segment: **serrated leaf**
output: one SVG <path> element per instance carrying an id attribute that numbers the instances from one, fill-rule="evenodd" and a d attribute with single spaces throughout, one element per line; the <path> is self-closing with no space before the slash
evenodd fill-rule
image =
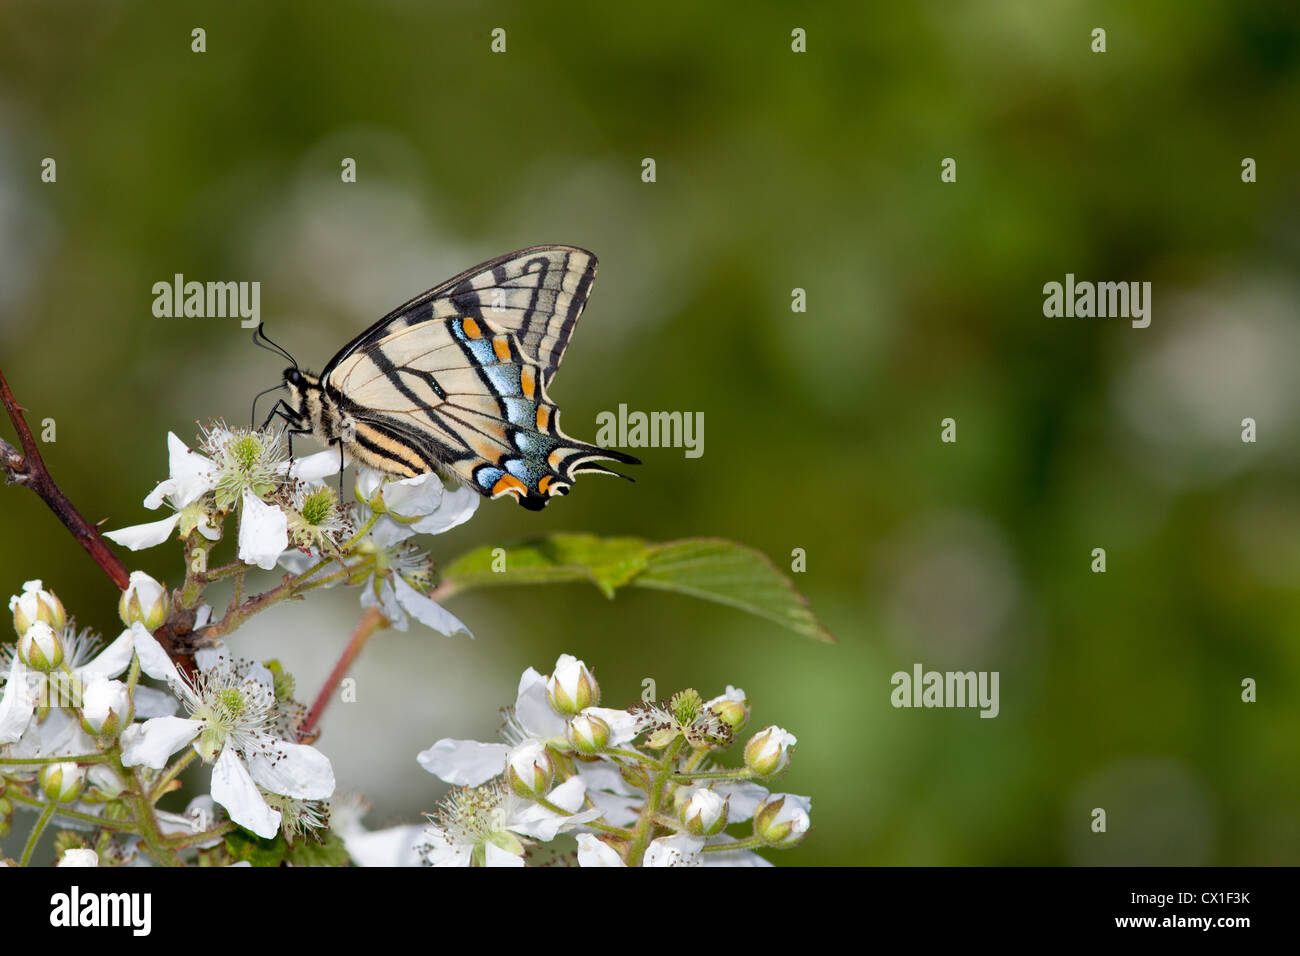
<path id="1" fill-rule="evenodd" d="M 650 552 L 645 570 L 631 582 L 635 586 L 676 592 L 731 606 L 768 619 L 817 640 L 833 642 L 833 637 L 811 611 L 806 600 L 789 579 L 763 553 L 724 539 L 686 539 L 655 546 Z"/>
<path id="2" fill-rule="evenodd" d="M 609 598 L 643 568 L 650 545 L 638 538 L 608 538 L 579 534 L 557 534 L 548 537 L 532 539 L 507 548 L 479 548 L 460 557 L 444 570 L 444 580 L 456 591 L 477 587 L 513 584 L 554 583 L 574 581 L 591 581 Z"/>
<path id="3" fill-rule="evenodd" d="M 835 640 L 817 619 L 791 581 L 769 559 L 754 549 L 724 539 L 688 539 L 658 544 L 631 537 L 605 539 L 590 535 L 559 534 L 503 548 L 482 547 L 458 558 L 445 568 L 441 588 L 443 597 L 476 587 L 590 581 L 611 599 L 619 587 L 634 586 L 676 592 L 731 606 L 771 620 L 819 641 Z"/>

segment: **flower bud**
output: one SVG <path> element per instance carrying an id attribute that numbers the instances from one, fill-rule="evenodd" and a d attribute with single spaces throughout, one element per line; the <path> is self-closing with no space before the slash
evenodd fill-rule
<path id="1" fill-rule="evenodd" d="M 766 728 L 750 739 L 745 746 L 744 755 L 745 764 L 758 776 L 769 776 L 784 769 L 789 761 L 789 748 L 797 743 L 797 739 L 781 728 L 773 725 Z"/>
<path id="2" fill-rule="evenodd" d="M 516 747 L 508 754 L 506 770 L 508 780 L 514 792 L 523 797 L 540 797 L 549 792 L 552 774 L 550 759 L 545 746 L 538 741 L 530 740 Z"/>
<path id="3" fill-rule="evenodd" d="M 754 831 L 756 835 L 770 845 L 791 846 L 801 841 L 809 828 L 811 802 L 809 798 L 792 794 L 775 794 L 766 799 L 754 814 Z"/>
<path id="4" fill-rule="evenodd" d="M 0 797 L 0 820 L 5 820 L 12 816 L 13 812 L 13 802 L 6 797 Z"/>
<path id="5" fill-rule="evenodd" d="M 161 584 L 145 573 L 136 571 L 131 573 L 127 589 L 123 591 L 119 603 L 119 614 L 127 628 L 136 622 L 141 622 L 148 631 L 153 632 L 166 621 L 170 607 L 168 592 Z"/>
<path id="6" fill-rule="evenodd" d="M 18 653 L 23 662 L 34 670 L 48 672 L 57 668 L 62 662 L 64 656 L 62 642 L 52 627 L 44 621 L 36 620 L 23 634 L 18 644 Z"/>
<path id="7" fill-rule="evenodd" d="M 566 729 L 566 735 L 569 741 L 579 753 L 590 756 L 599 753 L 608 746 L 611 733 L 611 729 L 608 723 L 598 716 L 584 712 L 573 717 L 569 722 Z"/>
<path id="8" fill-rule="evenodd" d="M 95 850 L 86 848 L 72 848 L 64 851 L 56 866 L 61 867 L 98 867 L 99 863 L 97 854 Z"/>
<path id="9" fill-rule="evenodd" d="M 55 802 L 72 802 L 78 798 L 84 786 L 86 774 L 84 769 L 72 762 L 45 765 L 41 770 L 39 776 L 39 784 L 44 793 Z"/>
<path id="10" fill-rule="evenodd" d="M 709 701 L 706 705 L 721 721 L 729 726 L 734 730 L 739 730 L 747 720 L 749 716 L 748 701 L 743 690 L 729 686 L 725 694 L 719 696 Z"/>
<path id="11" fill-rule="evenodd" d="M 130 718 L 130 701 L 126 686 L 122 682 L 96 675 L 85 688 L 82 699 L 82 726 L 90 734 L 109 737 L 117 735 Z"/>
<path id="12" fill-rule="evenodd" d="M 56 631 L 61 630 L 67 623 L 66 613 L 62 604 L 53 592 L 43 589 L 40 579 L 24 582 L 22 594 L 11 596 L 8 607 L 13 613 L 15 631 L 20 636 L 25 633 L 32 624 L 39 620 L 47 624 Z"/>
<path id="13" fill-rule="evenodd" d="M 553 674 L 547 679 L 546 688 L 549 702 L 555 711 L 565 716 L 573 716 L 589 706 L 599 705 L 600 697 L 599 686 L 594 676 L 584 663 L 571 655 L 563 654 L 557 661 Z"/>
<path id="14" fill-rule="evenodd" d="M 727 825 L 728 807 L 726 799 L 711 790 L 700 788 L 691 792 L 688 799 L 680 812 L 682 820 L 691 834 L 698 836 L 710 836 L 719 832 Z"/>

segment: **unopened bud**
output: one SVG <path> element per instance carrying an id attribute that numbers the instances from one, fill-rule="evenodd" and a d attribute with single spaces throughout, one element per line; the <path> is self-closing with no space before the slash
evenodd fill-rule
<path id="1" fill-rule="evenodd" d="M 783 770 L 789 762 L 789 749 L 797 743 L 797 739 L 783 729 L 774 725 L 766 728 L 755 735 L 747 742 L 744 752 L 744 763 L 758 776 L 769 776 Z"/>
<path id="2" fill-rule="evenodd" d="M 45 765 L 41 770 L 38 778 L 41 789 L 52 801 L 65 803 L 75 801 L 81 793 L 85 783 L 85 770 L 72 762 Z"/>
<path id="3" fill-rule="evenodd" d="M 154 631 L 166 621 L 170 607 L 169 597 L 165 588 L 157 581 L 143 572 L 136 571 L 130 574 L 129 585 L 122 593 L 119 603 L 120 618 L 128 628 L 134 623 L 139 622 L 150 632 Z"/>
<path id="4" fill-rule="evenodd" d="M 43 589 L 41 579 L 24 582 L 22 594 L 11 597 L 8 606 L 13 614 L 15 631 L 20 637 L 36 621 L 42 621 L 58 632 L 67 624 L 66 612 L 62 604 L 53 592 Z"/>
<path id="5" fill-rule="evenodd" d="M 64 656 L 62 642 L 59 636 L 51 626 L 44 621 L 36 620 L 23 634 L 18 644 L 18 653 L 23 662 L 34 670 L 45 672 L 52 671 L 62 663 Z"/>
<path id="6" fill-rule="evenodd" d="M 754 816 L 754 833 L 769 845 L 791 846 L 801 841 L 809 828 L 811 802 L 809 798 L 792 794 L 776 794 L 771 796 L 760 805 Z"/>
<path id="7" fill-rule="evenodd" d="M 547 679 L 546 688 L 549 702 L 556 712 L 565 716 L 573 716 L 588 707 L 598 705 L 600 698 L 599 686 L 592 673 L 583 662 L 565 653 L 557 661 L 553 674 Z"/>
<path id="8" fill-rule="evenodd" d="M 552 774 L 550 759 L 545 746 L 539 742 L 530 740 L 514 748 L 507 757 L 506 774 L 513 791 L 523 797 L 539 797 L 549 793 Z"/>
<path id="9" fill-rule="evenodd" d="M 698 836 L 709 836 L 718 833 L 726 826 L 728 817 L 728 807 L 726 799 L 711 790 L 705 789 L 696 789 L 690 793 L 689 798 L 681 809 L 681 818 L 691 834 Z"/>

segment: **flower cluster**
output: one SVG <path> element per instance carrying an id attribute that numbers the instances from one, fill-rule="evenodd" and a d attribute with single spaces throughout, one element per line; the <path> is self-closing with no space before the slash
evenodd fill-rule
<path id="1" fill-rule="evenodd" d="M 0 646 L 5 675 L 0 706 L 0 836 L 8 832 L 16 807 L 39 813 L 23 862 L 54 813 L 72 825 L 101 832 L 96 857 L 124 863 L 142 852 L 155 862 L 178 862 L 178 850 L 218 838 L 234 824 L 261 836 L 294 835 L 320 825 L 322 804 L 335 791 L 331 762 L 315 748 L 297 743 L 293 733 L 303 710 L 280 692 L 271 671 L 263 665 L 234 661 L 219 647 L 198 651 L 196 673 L 183 675 L 149 631 L 167 618 L 169 598 L 161 584 L 136 571 L 118 605 L 125 627 L 111 644 L 75 627 L 57 596 L 34 579 L 9 601 L 18 643 Z M 157 809 L 157 800 L 174 788 L 176 776 L 197 757 L 212 766 L 211 795 L 196 799 L 184 816 Z M 166 682 L 169 693 L 140 684 L 141 674 Z M 218 820 L 215 807 L 223 807 L 230 823 Z M 176 716 L 179 703 L 188 716 Z"/>
<path id="2" fill-rule="evenodd" d="M 429 826 L 367 832 L 353 819 L 341 832 L 354 859 L 366 865 L 423 864 L 438 866 L 512 866 L 573 861 L 582 866 L 771 865 L 753 850 L 789 847 L 801 842 L 810 825 L 810 799 L 799 795 L 770 792 L 765 784 L 786 769 L 796 739 L 774 725 L 751 736 L 743 748 L 743 766 L 728 769 L 718 765 L 721 754 L 749 719 L 750 707 L 743 691 L 733 688 L 707 702 L 694 690 L 683 690 L 664 703 L 641 704 L 624 710 L 600 707 L 600 687 L 584 662 L 563 654 L 549 677 L 529 668 L 522 676 L 499 743 L 441 739 L 417 757 L 422 767 L 455 787 L 429 819 Z M 733 824 L 748 824 L 745 834 L 728 833 Z M 572 836 L 566 847 L 557 840 L 563 833 Z"/>
<path id="3" fill-rule="evenodd" d="M 191 604 L 203 585 L 245 573 L 251 566 L 270 571 L 278 565 L 297 577 L 279 597 L 289 598 L 315 588 L 341 584 L 361 586 L 361 606 L 378 608 L 393 627 L 405 631 L 410 617 L 445 635 L 470 634 L 466 626 L 429 597 L 433 566 L 427 554 L 408 540 L 418 534 L 439 534 L 467 521 L 479 506 L 479 495 L 467 487 L 447 488 L 435 472 L 408 479 L 394 479 L 364 467 L 357 470 L 354 501 L 343 501 L 326 479 L 340 472 L 341 458 L 331 450 L 292 461 L 283 429 L 256 430 L 215 425 L 205 430 L 199 451 L 190 449 L 176 435 L 168 433 L 170 473 L 143 501 L 147 509 L 169 505 L 175 513 L 162 520 L 107 532 L 106 537 L 133 550 L 154 547 L 178 536 L 188 544 L 190 568 L 182 599 Z M 219 568 L 208 567 L 209 552 L 225 533 L 226 520 L 237 516 L 237 561 Z M 241 614 L 217 625 L 214 634 L 225 634 L 243 622 Z"/>

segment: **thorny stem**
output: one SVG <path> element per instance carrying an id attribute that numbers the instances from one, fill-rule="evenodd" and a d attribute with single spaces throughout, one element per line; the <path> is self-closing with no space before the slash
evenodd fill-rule
<path id="1" fill-rule="evenodd" d="M 17 432 L 22 449 L 21 453 L 0 439 L 0 466 L 7 474 L 7 482 L 28 486 L 43 500 L 120 590 L 125 590 L 129 584 L 129 574 L 124 564 L 111 549 L 95 527 L 80 514 L 50 476 L 31 431 L 22 414 L 22 408 L 16 401 L 2 372 L 0 372 L 0 398 Z"/>

